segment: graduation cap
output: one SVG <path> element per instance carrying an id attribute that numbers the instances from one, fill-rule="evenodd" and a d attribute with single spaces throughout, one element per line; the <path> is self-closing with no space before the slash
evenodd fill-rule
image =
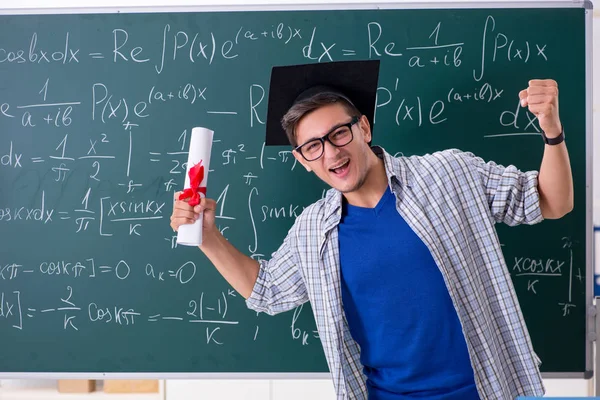
<path id="1" fill-rule="evenodd" d="M 290 145 L 286 134 L 281 125 L 282 118 L 295 103 L 317 93 L 330 92 L 340 95 L 351 102 L 361 113 L 367 117 L 372 127 L 375 107 L 380 60 L 369 60 L 367 61 L 351 61 L 320 63 L 273 67 L 271 73 L 266 128 L 266 145 Z"/>

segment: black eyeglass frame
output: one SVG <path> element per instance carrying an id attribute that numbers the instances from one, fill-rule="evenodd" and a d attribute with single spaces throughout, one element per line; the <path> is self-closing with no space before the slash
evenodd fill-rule
<path id="1" fill-rule="evenodd" d="M 352 126 L 356 124 L 360 120 L 361 116 L 353 116 L 351 121 L 345 124 L 338 125 L 332 128 L 331 130 L 321 137 L 312 139 L 300 145 L 295 147 L 294 150 L 300 153 L 305 160 L 309 162 L 318 160 L 324 153 L 325 145 L 325 141 L 329 142 L 332 146 L 340 148 L 345 146 L 352 142 L 353 138 Z M 342 145 L 337 145 L 332 142 L 330 138 L 330 135 L 342 127 L 347 127 L 350 131 L 351 136 L 350 140 L 346 143 Z M 322 151 L 316 158 L 310 159 L 305 156 L 301 149 L 302 147 L 316 141 L 321 142 L 322 147 Z"/>

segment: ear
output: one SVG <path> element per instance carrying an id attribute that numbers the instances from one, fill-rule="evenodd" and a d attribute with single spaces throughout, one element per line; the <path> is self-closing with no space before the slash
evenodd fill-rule
<path id="1" fill-rule="evenodd" d="M 369 121 L 367 117 L 364 115 L 362 115 L 358 123 L 358 124 L 360 128 L 363 133 L 363 135 L 365 143 L 369 143 L 370 142 L 372 138 L 372 134 Z"/>
<path id="2" fill-rule="evenodd" d="M 309 164 L 304 158 L 296 149 L 292 150 L 292 153 L 298 162 L 300 162 L 303 166 L 308 172 L 311 172 L 312 170 L 309 165 Z"/>

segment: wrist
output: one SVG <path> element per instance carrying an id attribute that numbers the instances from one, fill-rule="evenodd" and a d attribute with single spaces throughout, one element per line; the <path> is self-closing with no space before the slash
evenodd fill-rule
<path id="1" fill-rule="evenodd" d="M 206 229 L 203 233 L 202 242 L 199 248 L 203 251 L 211 247 L 216 243 L 218 242 L 218 237 L 220 234 L 219 230 L 216 227 L 212 229 Z"/>
<path id="2" fill-rule="evenodd" d="M 546 145 L 550 145 L 552 146 L 557 145 L 563 142 L 565 138 L 564 132 L 564 128 L 561 124 L 561 128 L 558 134 L 554 134 L 554 130 L 545 131 L 544 129 L 541 133 L 543 139 Z"/>
<path id="3" fill-rule="evenodd" d="M 562 127 L 557 127 L 559 128 L 548 129 L 550 130 L 544 130 L 544 133 L 547 138 L 551 139 L 556 138 L 562 134 Z"/>

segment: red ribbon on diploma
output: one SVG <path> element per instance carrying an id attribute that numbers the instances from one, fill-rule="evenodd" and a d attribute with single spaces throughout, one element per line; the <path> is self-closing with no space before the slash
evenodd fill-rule
<path id="1" fill-rule="evenodd" d="M 204 178 L 204 167 L 201 160 L 198 164 L 194 165 L 190 170 L 188 174 L 190 179 L 190 188 L 185 189 L 179 196 L 179 200 L 189 199 L 188 203 L 191 207 L 199 204 L 201 199 L 200 192 L 206 196 L 206 186 L 201 187 L 200 185 Z"/>

